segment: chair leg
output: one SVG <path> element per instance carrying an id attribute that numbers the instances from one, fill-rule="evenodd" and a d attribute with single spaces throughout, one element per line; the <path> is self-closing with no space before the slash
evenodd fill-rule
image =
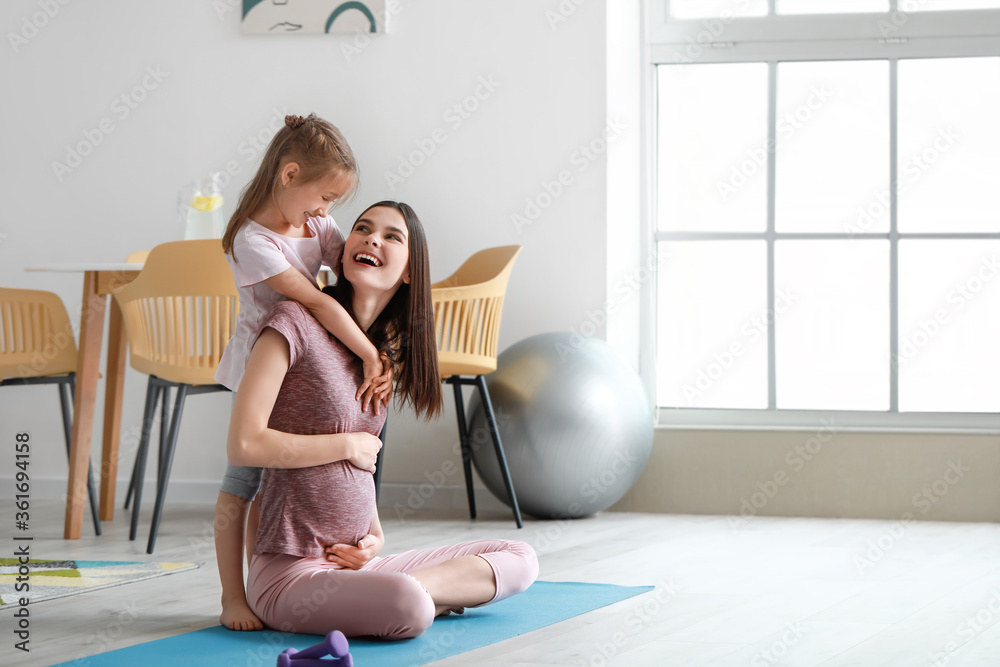
<path id="1" fill-rule="evenodd" d="M 518 529 L 523 527 L 521 515 L 510 476 L 506 459 L 501 442 L 492 405 L 484 376 L 480 374 L 477 378 L 477 383 L 498 459 Z"/>
<path id="2" fill-rule="evenodd" d="M 457 420 L 467 493 L 469 509 L 471 519 L 476 519 L 477 515 L 475 502 L 472 469 L 472 453 L 469 433 L 465 417 L 465 411 L 461 383 L 456 379 L 447 381 L 453 385 L 456 408 Z"/>
<path id="3" fill-rule="evenodd" d="M 152 555 L 154 548 L 160 521 L 179 432 L 179 426 L 189 385 L 178 385 L 175 403 L 161 469 L 159 473 L 157 485 L 157 495 L 147 548 L 147 553 Z"/>
<path id="4" fill-rule="evenodd" d="M 129 485 L 124 502 L 124 508 L 126 511 L 129 507 L 135 486 L 138 460 L 138 456 L 137 456 L 134 463 Z"/>
<path id="5" fill-rule="evenodd" d="M 161 387 L 155 384 L 155 378 L 150 376 L 148 382 L 142 429 L 133 476 L 134 482 L 134 493 L 129 540 L 134 541 L 136 537 L 141 500 L 141 496 L 145 471 L 150 438 L 158 399 Z"/>
<path id="6" fill-rule="evenodd" d="M 165 446 L 170 416 L 169 407 L 169 387 L 162 387 L 163 392 L 161 404 L 160 429 L 160 439 L 158 459 L 158 473 L 162 469 Z M 124 509 L 128 509 L 134 490 L 136 482 L 136 473 L 138 460 L 137 456 L 133 469 L 125 499 L 124 505 Z"/>
<path id="7" fill-rule="evenodd" d="M 59 383 L 60 400 L 62 413 L 67 454 L 70 455 L 71 439 L 71 430 L 72 418 L 71 414 L 72 396 L 75 392 L 75 374 L 70 374 L 67 381 Z M 89 503 L 96 535 L 101 536 L 102 530 L 98 510 L 97 497 L 92 468 L 92 464 L 88 461 L 88 489 Z"/>
<path id="8" fill-rule="evenodd" d="M 159 476 L 164 464 L 164 458 L 170 422 L 170 411 L 169 407 L 170 393 L 170 387 L 163 387 L 160 417 L 160 429 L 158 464 L 157 471 Z"/>
<path id="9" fill-rule="evenodd" d="M 379 435 L 382 445 L 377 456 L 376 466 L 376 470 L 374 474 L 374 480 L 376 499 L 376 503 L 378 502 L 380 491 L 380 483 L 384 458 L 387 429 L 387 419 L 384 423 Z"/>

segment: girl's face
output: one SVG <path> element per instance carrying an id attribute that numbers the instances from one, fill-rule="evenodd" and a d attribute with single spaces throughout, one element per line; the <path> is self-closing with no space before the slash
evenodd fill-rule
<path id="1" fill-rule="evenodd" d="M 348 174 L 337 172 L 307 183 L 302 183 L 301 171 L 296 164 L 290 163 L 282 173 L 283 185 L 275 199 L 283 218 L 297 229 L 301 228 L 309 217 L 327 217 L 330 208 L 337 200 L 342 198 L 352 187 L 352 181 Z"/>
<path id="2" fill-rule="evenodd" d="M 354 287 L 355 291 L 394 292 L 401 284 L 410 282 L 408 233 L 404 218 L 398 210 L 384 207 L 375 207 L 365 212 L 357 221 L 345 242 L 343 261 L 343 273 Z"/>

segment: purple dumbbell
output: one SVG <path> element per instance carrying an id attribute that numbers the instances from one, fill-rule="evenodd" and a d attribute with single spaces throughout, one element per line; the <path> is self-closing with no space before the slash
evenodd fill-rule
<path id="1" fill-rule="evenodd" d="M 338 659 L 300 658 L 302 659 L 290 659 L 288 663 L 289 667 L 353 667 L 353 661 L 351 656 L 349 654 Z M 280 662 L 281 656 L 278 657 Z"/>
<path id="2" fill-rule="evenodd" d="M 277 667 L 330 667 L 335 661 L 321 659 L 330 656 L 336 660 L 336 667 L 353 667 L 353 659 L 349 652 L 349 644 L 342 632 L 336 630 L 329 633 L 322 642 L 301 651 L 291 648 L 285 650 L 278 656 Z"/>
<path id="3" fill-rule="evenodd" d="M 307 658 L 322 658 L 328 656 L 339 658 L 346 656 L 349 651 L 349 644 L 342 632 L 335 630 L 327 634 L 323 641 L 313 646 L 291 655 L 292 660 L 297 660 Z M 296 663 L 302 665 L 305 667 L 304 663 Z"/>

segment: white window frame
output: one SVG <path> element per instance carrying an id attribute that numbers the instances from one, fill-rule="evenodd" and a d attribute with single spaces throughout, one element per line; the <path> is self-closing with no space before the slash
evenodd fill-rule
<path id="1" fill-rule="evenodd" d="M 713 239 L 760 238 L 768 240 L 768 308 L 774 308 L 774 240 L 803 236 L 839 238 L 847 234 L 776 234 L 774 226 L 774 160 L 769 161 L 768 229 L 758 234 L 658 232 L 656 218 L 656 65 L 667 64 L 765 62 L 769 68 L 769 132 L 773 132 L 776 102 L 775 71 L 778 62 L 796 61 L 888 59 L 890 64 L 890 153 L 893 157 L 888 182 L 896 180 L 896 76 L 898 60 L 910 58 L 1000 56 L 1000 10 L 975 10 L 903 12 L 896 8 L 921 0 L 890 0 L 890 12 L 831 15 L 774 15 L 775 0 L 770 0 L 768 17 L 669 20 L 669 0 L 646 0 L 645 14 L 647 43 L 644 81 L 644 157 L 643 256 L 652 256 L 659 242 L 680 239 Z M 773 326 L 769 331 L 768 409 L 682 408 L 657 407 L 657 426 L 676 429 L 799 430 L 828 426 L 845 431 L 1000 434 L 1000 413 L 898 412 L 898 374 L 892 373 L 890 384 L 890 408 L 886 411 L 840 411 L 778 410 L 775 406 L 775 336 Z M 897 255 L 899 238 L 1000 239 L 1000 232 L 984 234 L 900 234 L 897 229 L 895 192 L 891 192 L 893 208 L 889 232 L 862 235 L 890 240 L 890 334 L 892 359 L 898 356 L 898 308 Z M 656 277 L 646 282 L 642 310 L 641 370 L 655 398 L 656 358 Z"/>

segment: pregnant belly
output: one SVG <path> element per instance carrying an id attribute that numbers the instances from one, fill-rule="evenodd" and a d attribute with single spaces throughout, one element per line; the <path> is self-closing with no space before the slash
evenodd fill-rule
<path id="1" fill-rule="evenodd" d="M 324 548 L 333 544 L 355 544 L 370 531 L 375 508 L 374 476 L 345 462 L 337 462 L 329 465 L 291 470 L 268 470 L 261 490 L 261 536 L 271 543 L 269 551 L 312 557 L 322 557 Z M 267 511 L 269 507 L 281 507 L 280 515 Z"/>

